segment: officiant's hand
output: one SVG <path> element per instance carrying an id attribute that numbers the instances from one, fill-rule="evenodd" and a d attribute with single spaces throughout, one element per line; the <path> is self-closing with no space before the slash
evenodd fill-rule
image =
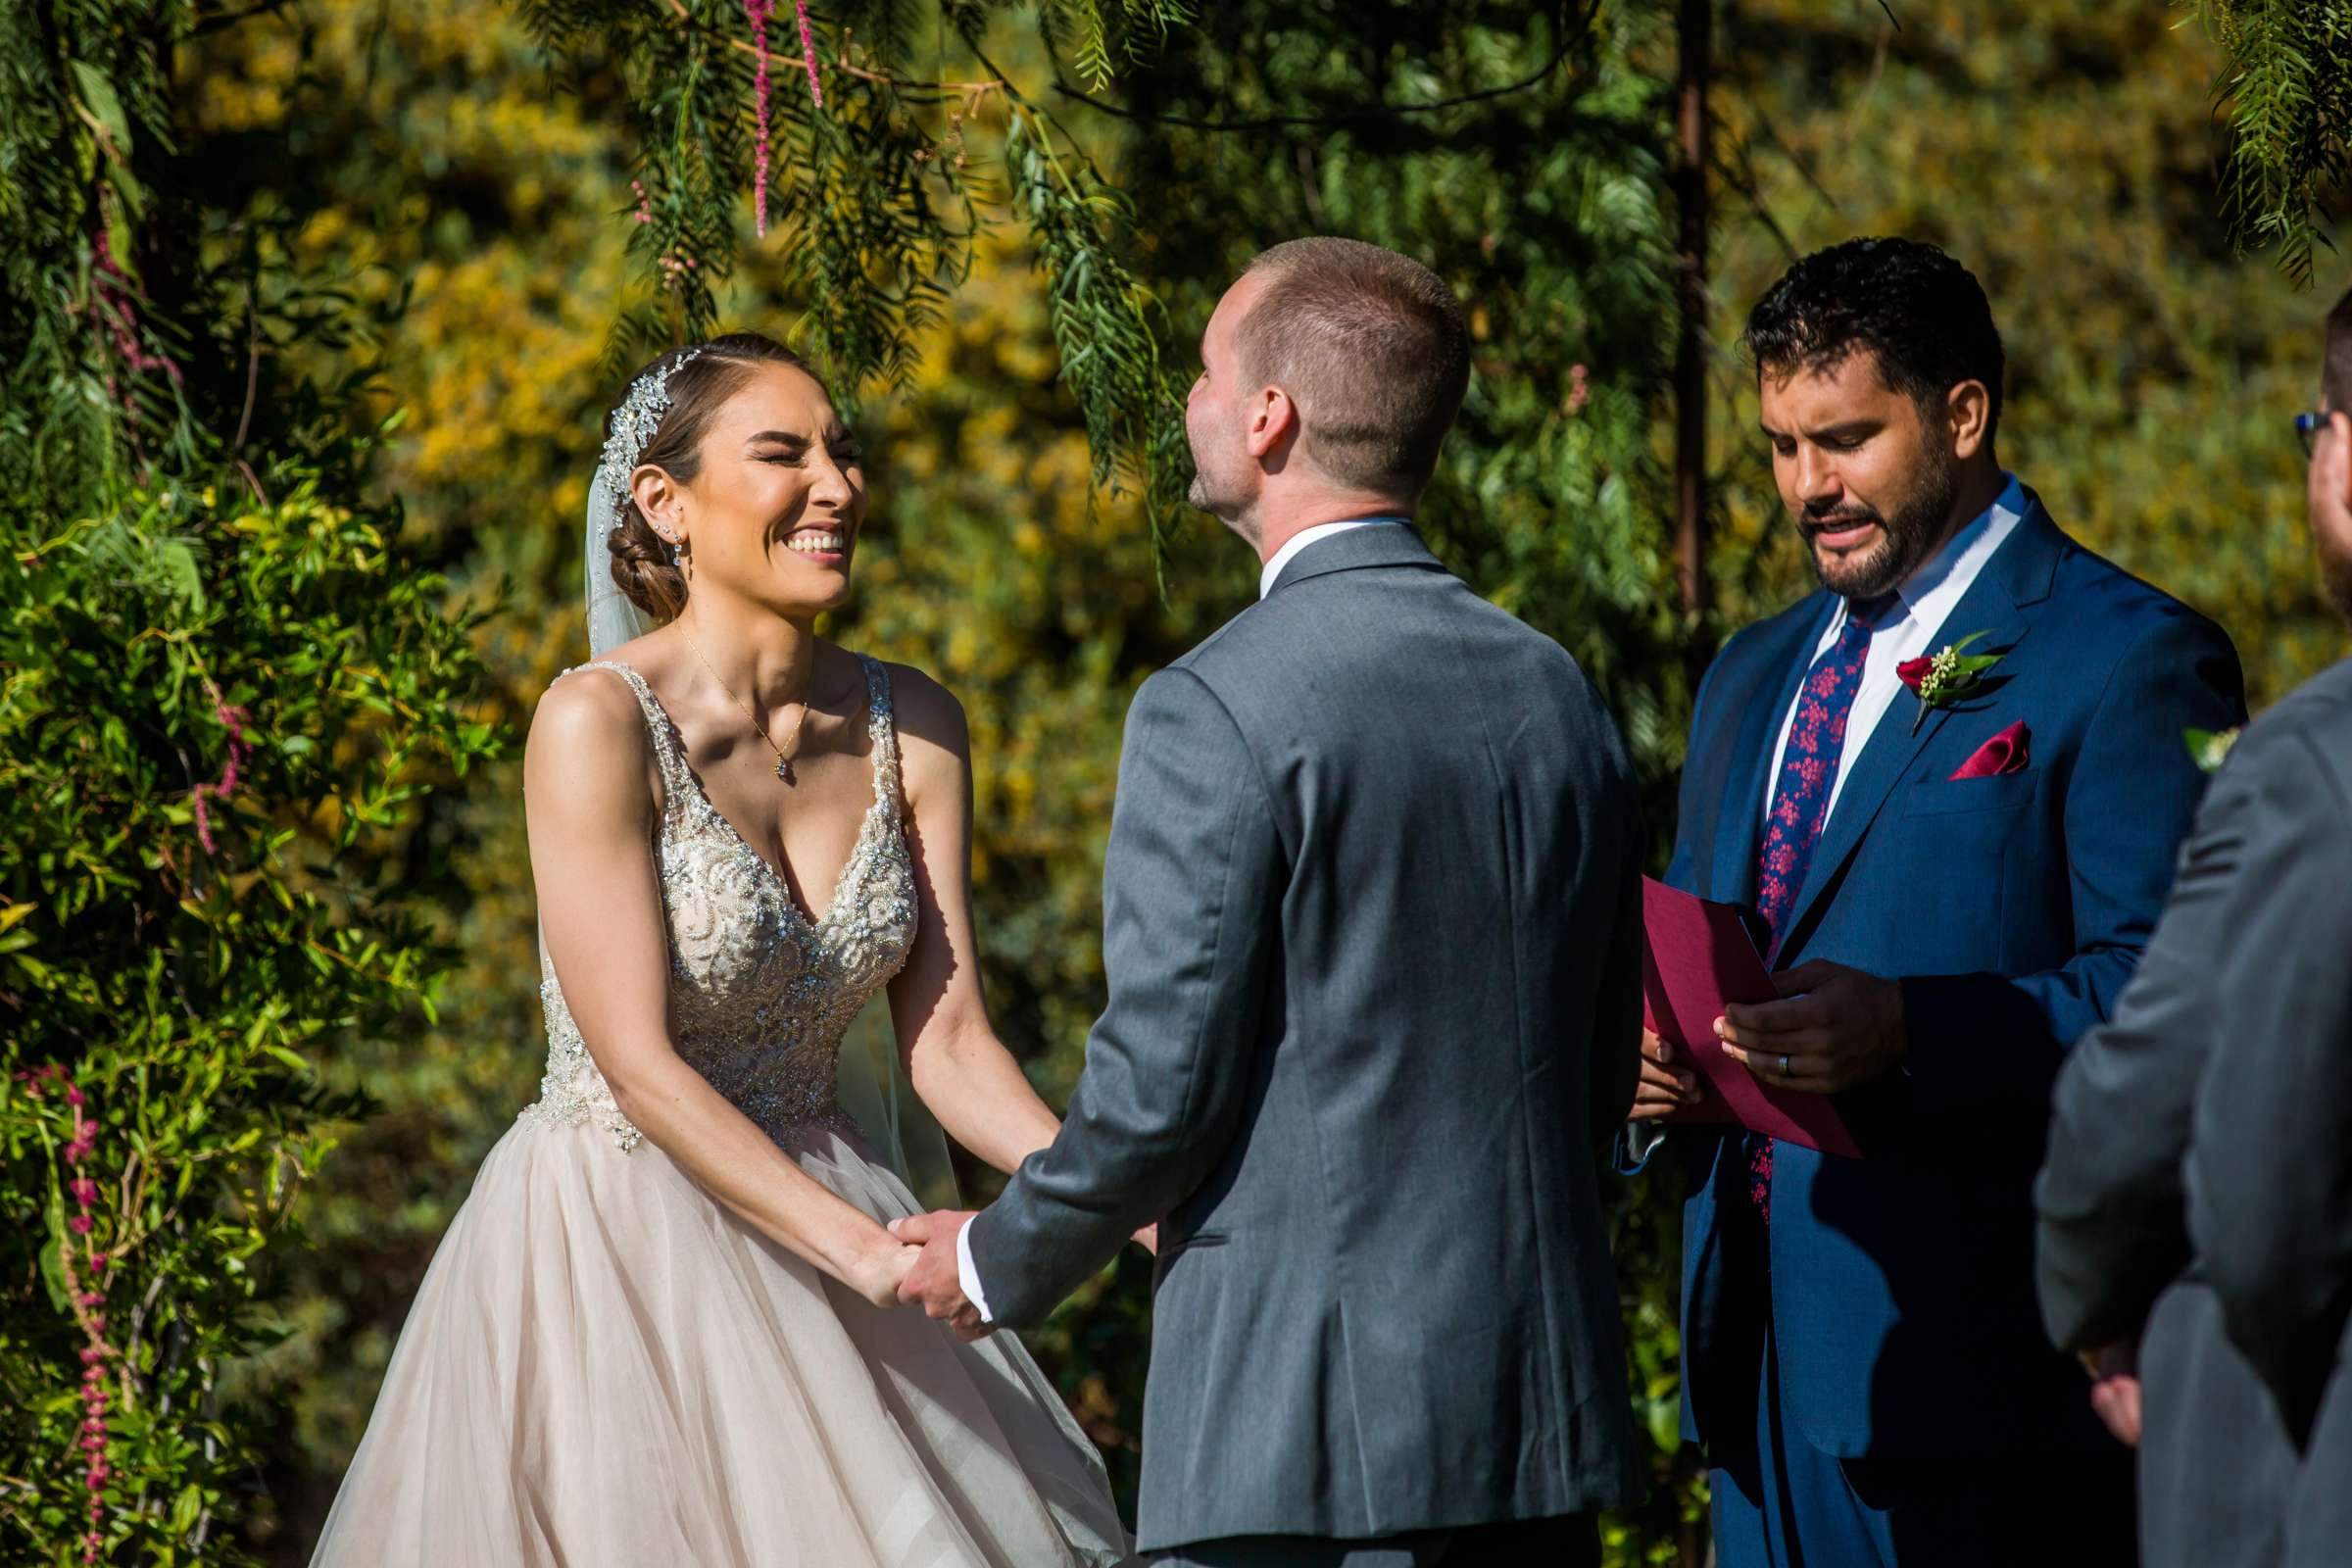
<path id="1" fill-rule="evenodd" d="M 1901 984 L 1827 960 L 1812 960 L 1772 977 L 1784 1000 L 1751 1004 L 1730 1004 L 1715 1028 L 1726 1052 L 1765 1084 L 1827 1095 L 1875 1079 L 1901 1063 L 1907 1044 Z"/>
<path id="2" fill-rule="evenodd" d="M 1676 1049 L 1646 1028 L 1642 1035 L 1640 1069 L 1636 1097 L 1629 1115 L 1632 1120 L 1662 1118 L 1698 1102 L 1701 1097 L 1695 1072 L 1671 1066 Z"/>
<path id="3" fill-rule="evenodd" d="M 900 1241 L 920 1246 L 921 1253 L 899 1287 L 898 1298 L 903 1303 L 921 1304 L 929 1317 L 946 1322 L 959 1339 L 968 1343 L 985 1337 L 994 1331 L 962 1292 L 957 1259 L 957 1238 L 974 1211 L 938 1211 L 890 1221 L 888 1229 Z"/>

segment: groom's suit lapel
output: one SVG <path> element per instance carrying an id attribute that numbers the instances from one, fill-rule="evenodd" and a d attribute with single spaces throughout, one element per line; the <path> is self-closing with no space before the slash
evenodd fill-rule
<path id="1" fill-rule="evenodd" d="M 1898 694 L 1860 753 L 1838 795 L 1791 911 L 1782 949 L 1794 954 L 1807 937 L 1818 906 L 1886 807 L 1893 789 L 1956 710 L 1950 707 L 1928 710 L 1913 729 L 1917 699 L 1907 692 Z M 1945 618 L 1931 647 L 1940 649 L 1982 629 L 1988 633 L 1972 651 L 2003 653 L 2004 662 L 1985 673 L 1995 689 L 1981 700 L 1984 706 L 1998 705 L 1997 687 L 2034 621 L 2036 609 L 2049 597 L 2056 567 L 2069 545 L 2030 488 L 2024 517 Z"/>

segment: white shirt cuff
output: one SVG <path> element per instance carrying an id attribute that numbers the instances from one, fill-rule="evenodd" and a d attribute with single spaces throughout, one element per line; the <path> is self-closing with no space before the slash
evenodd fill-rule
<path id="1" fill-rule="evenodd" d="M 956 1245 L 956 1253 L 959 1287 L 966 1298 L 978 1311 L 984 1324 L 995 1322 L 986 1301 L 971 1252 L 970 1238 L 971 1224 L 968 1219 L 959 1230 Z"/>

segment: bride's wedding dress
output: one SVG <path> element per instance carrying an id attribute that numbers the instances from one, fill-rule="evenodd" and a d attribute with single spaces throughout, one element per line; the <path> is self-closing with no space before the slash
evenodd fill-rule
<path id="1" fill-rule="evenodd" d="M 314 1564 L 456 1568 L 758 1565 L 762 1568 L 1017 1568 L 1116 1562 L 1125 1545 L 1101 1460 L 1029 1356 L 1009 1334 L 966 1346 L 916 1310 L 875 1308 L 729 1213 L 621 1116 L 543 958 L 548 1062 L 540 1098 L 491 1151 L 421 1284 L 362 1444 L 326 1524 Z M 633 668 L 603 662 L 634 690 L 653 737 L 664 792 L 657 854 L 670 944 L 670 1018 L 677 1051 L 820 1182 L 879 1221 L 921 1211 L 834 1102 L 835 1055 L 850 1021 L 904 964 L 918 919 L 886 671 L 866 659 L 874 800 L 829 905 L 814 921 L 702 792 L 661 703 Z"/>

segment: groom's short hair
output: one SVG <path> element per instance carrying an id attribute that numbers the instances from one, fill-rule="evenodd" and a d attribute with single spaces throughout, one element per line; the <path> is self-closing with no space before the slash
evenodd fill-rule
<path id="1" fill-rule="evenodd" d="M 1743 340 L 1760 375 L 1831 370 L 1858 350 L 1870 351 L 1888 386 L 1911 397 L 1924 411 L 1940 405 L 1955 385 L 1980 380 L 1988 391 L 1987 441 L 1996 432 L 2003 396 L 2004 350 L 1984 291 L 1970 270 L 1933 244 L 1901 238 L 1860 238 L 1819 251 L 1796 262 L 1751 311 Z"/>
<path id="2" fill-rule="evenodd" d="M 2328 411 L 2352 414 L 2352 291 L 2347 291 L 2332 308 L 2326 321 L 2326 341 L 2322 390 Z"/>
<path id="3" fill-rule="evenodd" d="M 1418 496 L 1434 474 L 1440 447 L 1462 403 L 1469 375 L 1468 333 L 1459 304 L 1445 283 L 1420 263 L 1376 245 L 1337 237 L 1311 237 L 1278 244 L 1253 258 L 1247 272 L 1265 278 L 1263 290 L 1236 329 L 1236 350 L 1243 374 L 1258 386 L 1281 386 L 1299 411 L 1301 454 L 1335 482 L 1384 495 Z"/>

